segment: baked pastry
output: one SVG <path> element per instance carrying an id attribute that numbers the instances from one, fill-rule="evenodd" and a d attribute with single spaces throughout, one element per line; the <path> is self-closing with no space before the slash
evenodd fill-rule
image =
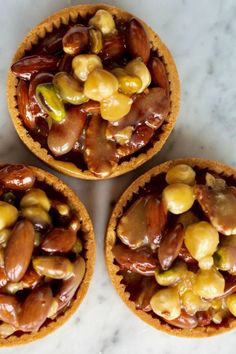
<path id="1" fill-rule="evenodd" d="M 0 170 L 0 324 L 0 345 L 15 345 L 33 341 L 46 335 L 61 325 L 73 314 L 80 304 L 86 293 L 92 276 L 95 259 L 95 245 L 93 229 L 91 221 L 85 208 L 73 192 L 61 181 L 56 177 L 40 169 L 23 165 L 1 165 Z"/>
<path id="2" fill-rule="evenodd" d="M 10 115 L 20 138 L 36 156 L 57 170 L 71 176 L 87 179 L 97 179 L 114 177 L 134 169 L 149 159 L 160 150 L 174 127 L 179 109 L 180 92 L 178 74 L 171 54 L 156 34 L 146 24 L 120 9 L 107 5 L 80 5 L 62 10 L 48 18 L 32 30 L 23 41 L 16 52 L 8 76 L 7 93 Z"/>
<path id="3" fill-rule="evenodd" d="M 107 268 L 113 284 L 122 299 L 136 315 L 154 327 L 174 335 L 193 337 L 199 337 L 215 335 L 231 329 L 236 326 L 236 217 L 236 171 L 218 162 L 193 158 L 166 162 L 150 170 L 131 184 L 118 201 L 113 211 L 108 225 L 105 246 Z"/>

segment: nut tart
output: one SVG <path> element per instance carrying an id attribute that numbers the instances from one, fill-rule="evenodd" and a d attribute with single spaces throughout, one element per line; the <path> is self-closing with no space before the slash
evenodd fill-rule
<path id="1" fill-rule="evenodd" d="M 0 165 L 0 346 L 6 346 L 24 344 L 45 336 L 61 325 L 77 310 L 87 291 L 92 276 L 95 260 L 95 243 L 92 223 L 84 206 L 72 191 L 61 181 L 56 177 L 38 168 L 24 165 Z"/>
<path id="2" fill-rule="evenodd" d="M 236 171 L 218 162 L 194 158 L 166 162 L 155 167 L 134 181 L 119 199 L 113 211 L 108 225 L 105 243 L 105 252 L 107 268 L 113 284 L 121 298 L 136 315 L 155 328 L 176 336 L 199 337 L 216 335 L 236 327 Z"/>
<path id="3" fill-rule="evenodd" d="M 94 180 L 114 177 L 135 169 L 149 159 L 161 149 L 174 127 L 179 109 L 180 91 L 179 79 L 174 61 L 169 51 L 155 32 L 142 21 L 122 10 L 109 5 L 95 4 L 93 5 L 80 5 L 62 10 L 51 16 L 34 28 L 21 43 L 14 56 L 8 75 L 7 92 L 9 112 L 19 137 L 36 156 L 58 171 L 74 177 Z"/>

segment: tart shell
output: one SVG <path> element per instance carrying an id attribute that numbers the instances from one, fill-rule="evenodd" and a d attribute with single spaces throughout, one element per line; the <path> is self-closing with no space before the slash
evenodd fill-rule
<path id="1" fill-rule="evenodd" d="M 75 297 L 66 311 L 48 324 L 40 328 L 38 332 L 34 333 L 26 333 L 19 336 L 14 335 L 14 334 L 4 339 L 0 339 L 0 346 L 13 346 L 23 344 L 37 340 L 49 334 L 65 323 L 73 314 L 78 308 L 86 294 L 91 281 L 94 269 L 96 253 L 95 237 L 91 220 L 85 207 L 72 190 L 65 184 L 55 176 L 41 169 L 35 167 L 29 166 L 33 171 L 37 180 L 53 187 L 53 189 L 61 194 L 65 197 L 70 208 L 74 211 L 76 215 L 79 215 L 81 222 L 81 230 L 83 231 L 85 255 L 86 269 L 85 275 L 77 291 Z"/>
<path id="2" fill-rule="evenodd" d="M 123 210 L 129 201 L 131 201 L 134 195 L 139 193 L 139 189 L 144 187 L 152 178 L 162 173 L 166 173 L 172 166 L 182 163 L 201 169 L 212 171 L 224 177 L 231 177 L 236 181 L 236 170 L 230 167 L 226 166 L 219 162 L 197 158 L 188 158 L 182 159 L 168 161 L 151 169 L 133 182 L 124 192 L 116 204 L 112 212 L 107 228 L 105 243 L 105 259 L 108 272 L 114 286 L 119 295 L 126 305 L 131 309 L 134 314 L 147 323 L 157 329 L 172 335 L 186 337 L 206 337 L 216 335 L 230 330 L 236 326 L 236 319 L 230 319 L 227 326 L 217 326 L 213 324 L 205 327 L 197 327 L 190 330 L 176 328 L 144 311 L 137 309 L 134 302 L 129 299 L 130 295 L 125 289 L 125 285 L 121 283 L 122 279 L 121 275 L 117 274 L 120 269 L 120 267 L 114 264 L 114 256 L 112 250 L 116 240 L 116 228 L 118 220 L 123 215 Z"/>
<path id="3" fill-rule="evenodd" d="M 151 147 L 143 151 L 136 157 L 130 156 L 127 161 L 121 162 L 107 178 L 119 176 L 136 168 L 154 156 L 163 146 L 175 125 L 179 110 L 180 100 L 180 85 L 177 70 L 171 54 L 165 45 L 154 31 L 142 21 L 140 20 L 144 26 L 147 32 L 154 49 L 157 49 L 159 55 L 162 59 L 165 65 L 170 84 L 170 96 L 171 106 L 169 115 L 155 136 Z M 50 166 L 58 171 L 73 177 L 89 180 L 99 180 L 100 178 L 95 176 L 88 170 L 82 170 L 70 162 L 66 162 L 55 159 L 46 149 L 41 147 L 40 143 L 34 140 L 30 135 L 28 131 L 24 126 L 19 116 L 19 112 L 16 99 L 16 89 L 18 84 L 18 80 L 14 75 L 9 67 L 7 85 L 7 93 L 8 107 L 11 118 L 17 132 L 20 138 L 23 142 L 37 157 Z M 64 9 L 47 18 L 33 29 L 24 39 L 18 48 L 13 58 L 12 64 L 24 56 L 25 52 L 31 49 L 33 44 L 37 44 L 40 38 L 43 38 L 54 29 L 59 27 L 63 24 L 67 24 L 71 21 L 76 21 L 77 17 L 95 14 L 98 9 L 105 9 L 118 18 L 127 21 L 134 16 L 133 15 L 113 6 L 102 4 L 88 4 L 84 5 L 79 5 Z"/>

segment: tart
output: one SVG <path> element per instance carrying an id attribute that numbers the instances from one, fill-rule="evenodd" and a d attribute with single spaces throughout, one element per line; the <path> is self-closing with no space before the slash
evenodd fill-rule
<path id="1" fill-rule="evenodd" d="M 218 162 L 194 158 L 170 161 L 153 168 L 131 184 L 118 201 L 113 211 L 108 225 L 105 243 L 105 253 L 107 268 L 113 284 L 121 298 L 136 315 L 155 328 L 176 336 L 199 337 L 216 335 L 229 330 L 236 326 L 236 201 L 236 171 Z"/>
<path id="2" fill-rule="evenodd" d="M 0 165 L 0 345 L 5 346 L 23 344 L 45 336 L 63 324 L 77 309 L 86 294 L 92 276 L 95 260 L 95 244 L 92 224 L 86 209 L 73 192 L 61 181 L 56 177 L 38 168 L 24 165 Z"/>
<path id="3" fill-rule="evenodd" d="M 99 4 L 97 5 L 80 5 L 62 10 L 48 18 L 33 29 L 21 43 L 15 54 L 8 75 L 7 94 L 9 111 L 14 125 L 20 138 L 35 155 L 55 169 L 71 176 L 86 179 L 98 179 L 115 177 L 138 167 L 160 150 L 174 127 L 179 109 L 180 89 L 177 71 L 171 54 L 155 32 L 144 23 L 123 10 L 107 5 Z"/>

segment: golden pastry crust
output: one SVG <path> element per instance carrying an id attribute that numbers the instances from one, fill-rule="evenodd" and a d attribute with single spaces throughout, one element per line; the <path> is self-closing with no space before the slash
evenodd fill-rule
<path id="1" fill-rule="evenodd" d="M 105 244 L 105 260 L 109 275 L 116 290 L 127 306 L 140 318 L 155 328 L 176 336 L 189 337 L 206 337 L 216 335 L 227 331 L 235 327 L 236 327 L 236 319 L 230 320 L 228 326 L 223 326 L 216 327 L 215 325 L 211 325 L 204 327 L 197 327 L 191 330 L 175 328 L 171 326 L 167 323 L 143 311 L 136 308 L 135 303 L 128 299 L 130 294 L 125 290 L 125 285 L 121 284 L 122 276 L 116 273 L 121 269 L 116 265 L 114 263 L 114 256 L 112 250 L 116 240 L 116 232 L 117 220 L 123 215 L 123 210 L 129 201 L 132 199 L 133 195 L 138 193 L 140 188 L 144 187 L 151 179 L 153 177 L 162 173 L 166 173 L 172 166 L 182 163 L 201 169 L 207 169 L 221 175 L 224 177 L 232 177 L 236 182 L 236 171 L 230 167 L 226 166 L 219 162 L 197 158 L 187 158 L 185 159 L 171 160 L 153 168 L 134 181 L 124 192 L 114 207 L 112 214 L 108 223 Z"/>
<path id="2" fill-rule="evenodd" d="M 95 236 L 94 233 L 92 223 L 87 211 L 82 203 L 71 189 L 55 176 L 45 171 L 35 167 L 29 166 L 33 170 L 37 180 L 45 183 L 53 187 L 55 191 L 61 193 L 67 200 L 68 204 L 73 211 L 80 217 L 82 230 L 84 235 L 84 246 L 85 250 L 86 272 L 77 292 L 69 308 L 62 314 L 45 326 L 43 325 L 37 333 L 26 333 L 18 337 L 13 334 L 9 337 L 5 339 L 0 339 L 0 346 L 13 346 L 23 344 L 37 340 L 49 334 L 66 322 L 78 308 L 86 294 L 93 274 L 95 262 L 96 252 Z"/>
<path id="3" fill-rule="evenodd" d="M 144 152 L 140 153 L 137 157 L 132 157 L 118 165 L 112 173 L 107 178 L 115 177 L 130 171 L 136 168 L 154 156 L 163 146 L 175 125 L 180 105 L 180 85 L 177 70 L 171 54 L 165 45 L 154 31 L 142 21 L 140 20 L 145 27 L 153 47 L 159 54 L 162 58 L 167 71 L 170 84 L 170 93 L 171 107 L 170 112 L 166 120 L 156 134 L 153 146 L 149 148 Z M 18 79 L 14 75 L 9 68 L 7 86 L 7 93 L 8 107 L 12 121 L 20 138 L 29 149 L 40 159 L 58 171 L 73 177 L 89 180 L 98 180 L 101 178 L 97 177 L 88 170 L 83 171 L 74 165 L 73 163 L 56 160 L 46 149 L 42 148 L 39 142 L 33 140 L 19 117 L 19 112 L 17 107 L 16 94 L 16 88 L 18 83 Z M 61 24 L 67 24 L 70 20 L 75 21 L 78 16 L 93 15 L 99 9 L 105 9 L 118 18 L 127 21 L 134 16 L 133 15 L 113 6 L 102 4 L 88 4 L 84 5 L 79 5 L 64 9 L 47 18 L 32 30 L 25 38 L 17 50 L 13 58 L 13 63 L 23 57 L 26 51 L 31 49 L 32 45 L 37 43 L 39 38 L 43 38 L 46 34 L 51 32 L 55 28 L 59 28 Z"/>

